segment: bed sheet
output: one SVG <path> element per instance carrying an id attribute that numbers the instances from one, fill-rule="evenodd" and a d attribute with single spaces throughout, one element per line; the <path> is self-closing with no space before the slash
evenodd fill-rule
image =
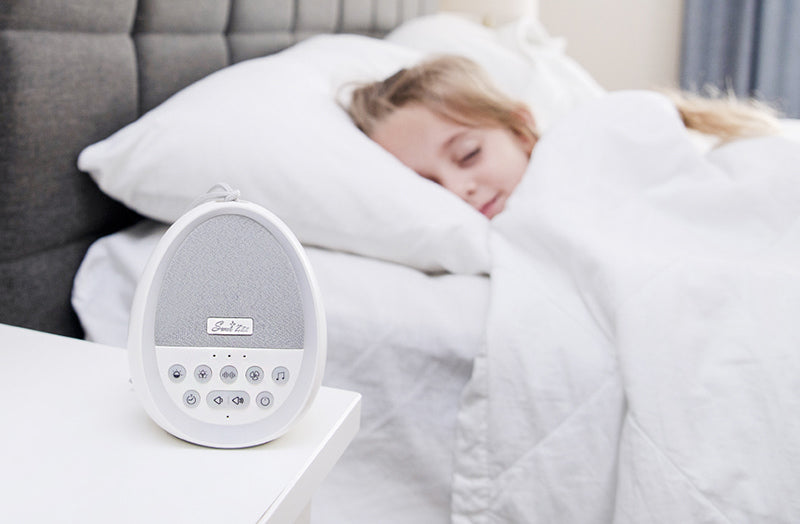
<path id="1" fill-rule="evenodd" d="M 356 391 L 363 395 L 361 431 L 313 500 L 312 520 L 316 523 L 368 523 L 449 522 L 456 419 L 462 391 L 471 373 L 473 360 L 483 343 L 488 297 L 488 278 L 479 276 L 429 275 L 408 267 L 338 252 L 306 248 L 321 290 L 328 323 L 328 357 L 323 384 Z M 73 304 L 90 340 L 123 348 L 126 344 L 128 315 L 138 276 L 166 226 L 152 221 L 144 221 L 128 229 L 97 241 L 88 252 L 74 281 Z"/>
<path id="2" fill-rule="evenodd" d="M 702 153 L 690 139 L 674 106 L 662 95 L 644 92 L 613 93 L 570 114 L 539 141 L 526 174 L 502 215 L 493 220 L 491 288 L 485 351 L 478 355 L 460 412 L 454 495 L 454 523 L 686 522 L 789 523 L 800 521 L 800 351 L 800 144 L 778 136 L 736 141 Z"/>

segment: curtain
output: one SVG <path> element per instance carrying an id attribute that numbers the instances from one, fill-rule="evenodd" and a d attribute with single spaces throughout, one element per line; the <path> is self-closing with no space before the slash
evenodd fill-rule
<path id="1" fill-rule="evenodd" d="M 751 97 L 770 103 L 788 117 L 800 117 L 800 3 L 796 0 L 685 0 L 680 80 L 682 89 L 703 93 L 709 86 L 724 91 L 732 91 L 740 97 Z"/>

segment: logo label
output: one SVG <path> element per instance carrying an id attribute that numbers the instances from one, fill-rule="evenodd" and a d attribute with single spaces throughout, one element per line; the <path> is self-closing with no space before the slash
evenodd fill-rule
<path id="1" fill-rule="evenodd" d="M 223 335 L 246 336 L 253 335 L 253 318 L 215 318 L 208 318 L 206 329 L 208 335 Z"/>

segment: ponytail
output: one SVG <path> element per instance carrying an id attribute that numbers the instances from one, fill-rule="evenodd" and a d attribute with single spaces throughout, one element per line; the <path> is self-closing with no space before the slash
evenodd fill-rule
<path id="1" fill-rule="evenodd" d="M 684 92 L 672 92 L 667 94 L 676 106 L 685 126 L 689 129 L 695 130 L 701 133 L 718 137 L 721 143 L 726 143 L 738 139 L 777 134 L 780 129 L 777 112 L 768 106 L 754 100 L 742 101 L 732 96 L 722 97 L 703 97 Z"/>

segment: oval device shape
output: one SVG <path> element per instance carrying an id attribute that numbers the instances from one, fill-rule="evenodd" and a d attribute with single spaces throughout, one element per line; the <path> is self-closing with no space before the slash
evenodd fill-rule
<path id="1" fill-rule="evenodd" d="M 237 448 L 261 444 L 283 435 L 311 404 L 321 384 L 326 354 L 326 324 L 321 298 L 305 252 L 288 227 L 272 214 L 256 204 L 236 200 L 204 202 L 183 215 L 167 231 L 155 249 L 138 284 L 132 308 L 128 344 L 130 367 L 134 387 L 147 413 L 163 429 L 184 440 L 208 447 Z"/>

